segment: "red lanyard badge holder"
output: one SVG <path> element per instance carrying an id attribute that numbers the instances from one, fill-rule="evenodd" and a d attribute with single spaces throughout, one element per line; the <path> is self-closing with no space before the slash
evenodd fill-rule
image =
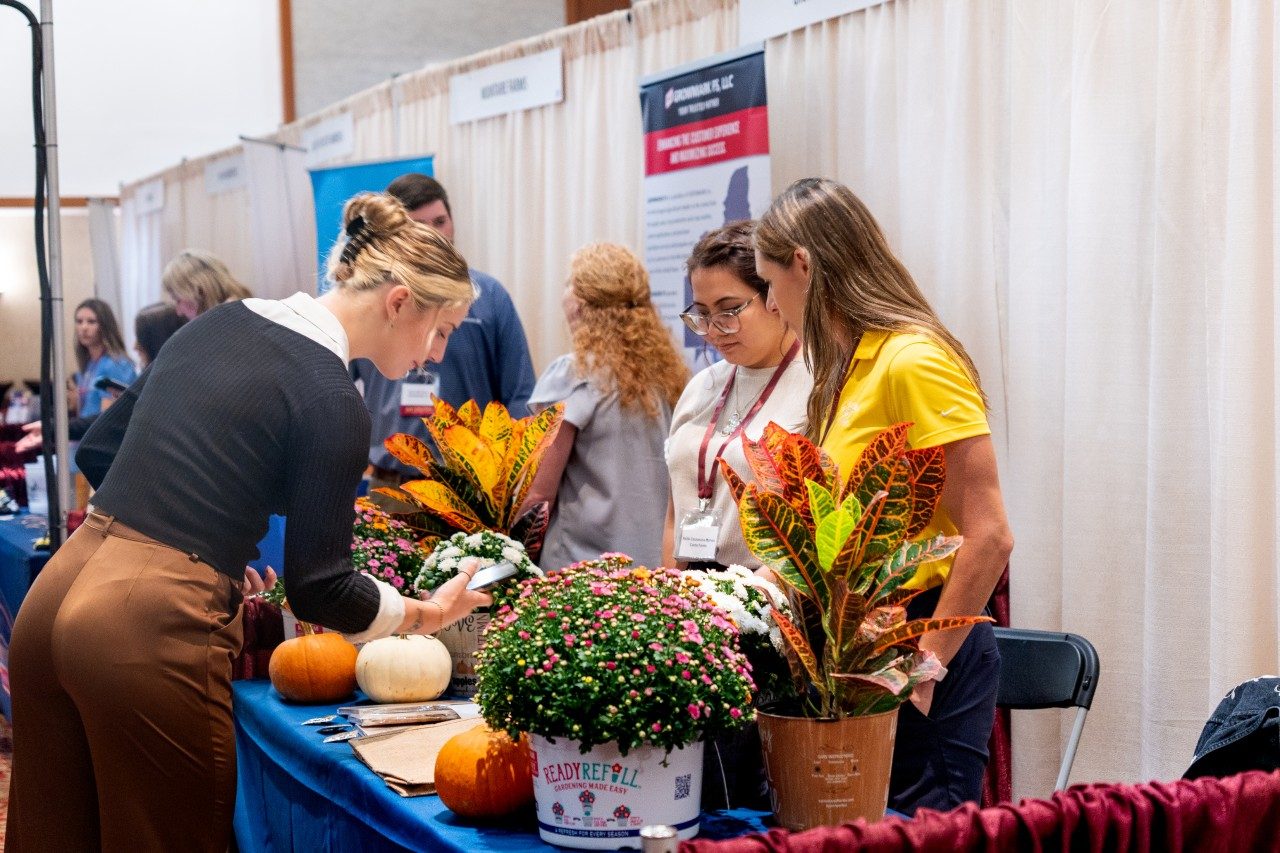
<path id="1" fill-rule="evenodd" d="M 719 447 L 708 470 L 707 454 L 718 424 L 733 390 L 737 377 L 737 366 L 733 368 L 704 433 L 698 455 L 698 508 L 684 513 L 677 530 L 676 559 L 684 561 L 715 561 L 722 526 L 720 513 L 711 508 L 718 460 L 731 443 L 739 438 L 768 400 L 785 372 L 798 353 L 799 341 L 793 344 L 775 370 L 758 398 L 745 415 L 732 429 Z"/>

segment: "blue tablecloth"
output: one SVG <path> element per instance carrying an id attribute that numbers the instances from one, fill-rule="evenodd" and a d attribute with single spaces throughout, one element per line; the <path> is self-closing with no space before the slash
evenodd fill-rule
<path id="1" fill-rule="evenodd" d="M 283 702 L 266 681 L 238 681 L 233 684 L 238 760 L 238 786 L 235 819 L 236 841 L 244 853 L 260 851 L 343 851 L 455 851 L 459 853 L 513 853 L 558 850 L 540 841 L 532 815 L 497 827 L 459 821 L 435 796 L 404 798 L 395 793 L 357 758 L 347 743 L 324 744 L 314 728 L 299 725 L 303 720 L 332 712 L 333 706 L 293 705 Z M 704 814 L 701 837 L 724 838 L 765 830 L 765 813 L 743 810 Z"/>
<path id="2" fill-rule="evenodd" d="M 42 516 L 34 516 L 24 512 L 13 517 L 0 519 L 0 714 L 11 720 L 11 706 L 7 665 L 7 656 L 13 621 L 31 584 L 49 559 L 48 551 L 38 551 L 33 547 L 35 540 L 47 534 L 47 520 Z"/>
<path id="3" fill-rule="evenodd" d="M 35 540 L 47 535 L 47 520 L 42 516 L 34 516 L 24 512 L 14 517 L 0 519 L 0 596 L 6 612 L 0 615 L 0 631 L 6 644 L 10 638 L 11 620 L 16 617 L 19 608 L 31 584 L 50 557 L 48 551 L 38 551 L 33 547 Z"/>

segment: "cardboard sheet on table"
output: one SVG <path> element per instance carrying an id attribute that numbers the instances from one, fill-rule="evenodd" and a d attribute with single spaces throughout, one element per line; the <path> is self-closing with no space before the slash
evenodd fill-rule
<path id="1" fill-rule="evenodd" d="M 472 718 L 412 727 L 394 732 L 355 739 L 349 742 L 356 755 L 394 791 L 404 797 L 435 794 L 434 773 L 436 758 L 444 744 L 455 735 L 482 724 L 482 719 Z"/>

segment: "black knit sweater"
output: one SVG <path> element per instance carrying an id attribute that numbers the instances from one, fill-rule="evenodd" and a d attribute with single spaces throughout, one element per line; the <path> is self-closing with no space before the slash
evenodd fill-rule
<path id="1" fill-rule="evenodd" d="M 356 489 L 368 457 L 369 415 L 341 359 L 320 344 L 259 315 L 237 302 L 213 309 L 178 331 L 134 385 L 96 421 L 81 443 L 75 460 L 96 489 L 94 507 L 146 535 L 195 556 L 234 579 L 242 580 L 245 563 L 255 558 L 271 514 L 286 515 L 285 569 L 290 606 L 299 619 L 353 634 L 368 628 L 378 611 L 380 596 L 375 582 L 353 571 L 350 553 Z"/>

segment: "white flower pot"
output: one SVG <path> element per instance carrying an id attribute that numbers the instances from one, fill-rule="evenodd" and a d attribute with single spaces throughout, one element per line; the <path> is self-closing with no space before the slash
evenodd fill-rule
<path id="1" fill-rule="evenodd" d="M 561 737 L 553 742 L 539 735 L 530 735 L 530 741 L 539 833 L 543 841 L 560 846 L 582 849 L 607 850 L 641 847 L 640 828 L 655 824 L 675 826 L 681 839 L 693 838 L 699 831 L 703 744 L 699 742 L 668 753 L 657 747 L 639 747 L 622 756 L 614 743 L 598 746 L 582 754 L 578 743 Z"/>
<path id="2" fill-rule="evenodd" d="M 478 651 L 482 646 L 482 633 L 491 620 L 487 611 L 478 610 L 442 630 L 438 636 L 449 652 L 453 661 L 453 666 L 449 688 L 449 694 L 462 697 L 470 697 L 475 695 L 477 688 L 476 668 Z"/>
<path id="3" fill-rule="evenodd" d="M 300 622 L 291 611 L 285 608 L 281 608 L 283 624 L 283 631 L 284 639 L 287 640 L 303 636 L 303 631 Z M 314 633 L 325 633 L 326 629 L 319 625 L 312 625 Z"/>

